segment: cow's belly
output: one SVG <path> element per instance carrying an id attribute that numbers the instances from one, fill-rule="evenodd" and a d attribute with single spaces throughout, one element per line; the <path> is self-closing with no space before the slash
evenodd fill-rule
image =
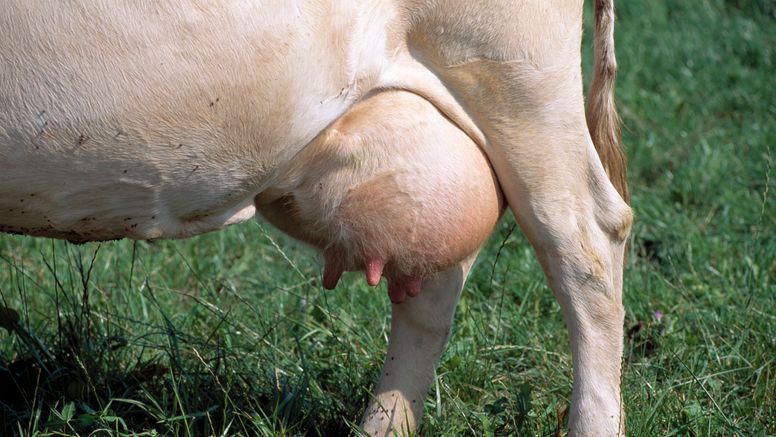
<path id="1" fill-rule="evenodd" d="M 235 180 L 225 179 L 223 173 L 209 175 L 215 178 L 205 182 L 199 177 L 182 178 L 178 181 L 170 180 L 160 173 L 131 161 L 121 163 L 114 161 L 105 164 L 111 171 L 75 171 L 67 165 L 57 168 L 55 161 L 37 160 L 34 165 L 22 167 L 32 169 L 23 175 L 16 172 L 0 179 L 0 231 L 81 241 L 107 240 L 127 237 L 139 239 L 176 238 L 199 234 L 254 217 L 253 193 L 246 187 L 236 186 Z M 201 191 L 195 195 L 190 184 L 195 184 Z"/>
<path id="2" fill-rule="evenodd" d="M 163 3 L 102 6 L 93 2 L 77 5 L 21 0 L 5 1 L 0 22 L 0 197 L 0 231 L 82 240 L 96 240 L 128 237 L 145 239 L 182 237 L 219 228 L 254 216 L 254 197 L 281 177 L 284 166 L 311 140 L 371 87 L 389 51 L 374 50 L 386 41 L 383 26 L 358 22 L 359 11 L 344 2 L 216 2 L 175 10 Z M 364 49 L 352 45 L 357 41 Z"/>

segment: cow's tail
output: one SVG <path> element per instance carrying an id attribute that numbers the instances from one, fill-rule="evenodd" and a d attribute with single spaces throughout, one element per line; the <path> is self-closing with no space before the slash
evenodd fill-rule
<path id="1" fill-rule="evenodd" d="M 593 142 L 605 169 L 613 185 L 627 203 L 631 202 L 626 179 L 626 159 L 621 144 L 621 135 L 620 120 L 616 110 L 614 94 L 615 80 L 617 68 L 614 44 L 614 9 L 613 0 L 594 0 L 595 26 L 595 47 L 594 52 L 595 60 L 593 76 L 588 95 L 586 114 L 587 122 Z"/>

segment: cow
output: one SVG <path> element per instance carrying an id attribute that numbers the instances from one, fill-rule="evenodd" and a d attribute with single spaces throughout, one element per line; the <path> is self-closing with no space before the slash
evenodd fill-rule
<path id="1" fill-rule="evenodd" d="M 422 402 L 450 328 L 455 305 L 478 248 L 500 211 L 501 194 L 533 248 L 562 310 L 572 343 L 573 381 L 569 426 L 571 436 L 624 435 L 620 382 L 624 312 L 621 301 L 624 252 L 632 221 L 614 97 L 615 60 L 613 0 L 595 0 L 595 65 L 585 108 L 581 70 L 582 0 L 469 1 L 457 0 L 195 0 L 123 2 L 4 0 L 0 20 L 0 231 L 78 241 L 180 238 L 215 230 L 263 214 L 295 236 L 324 250 L 324 286 L 333 287 L 342 270 L 363 270 L 370 285 L 386 276 L 393 305 L 390 341 L 382 374 L 361 424 L 368 434 L 382 435 L 414 429 L 422 416 Z M 482 195 L 483 214 L 468 222 L 462 212 L 433 219 L 443 225 L 405 229 L 400 217 L 424 220 L 436 214 L 433 203 L 424 210 L 397 200 L 396 195 L 440 197 L 442 212 L 467 201 L 467 193 L 457 193 L 449 178 L 460 173 Z M 360 148 L 377 171 L 374 178 L 344 158 L 331 167 L 304 160 L 334 157 L 350 144 Z M 448 145 L 455 159 L 475 161 L 445 170 L 423 153 L 439 154 Z M 420 108 L 417 120 L 399 117 L 392 104 Z M 402 164 L 384 163 L 393 156 L 387 149 L 407 154 Z M 440 247 L 436 255 L 423 245 L 425 234 Z M 355 179 L 337 188 L 339 169 Z M 310 202 L 318 202 L 326 215 L 318 222 Z M 325 185 L 318 197 L 310 194 L 317 181 Z M 403 250 L 414 251 L 409 263 L 401 263 Z M 366 217 L 388 217 L 379 227 Z M 400 175 L 386 183 L 383 173 Z M 350 231 L 333 235 L 336 225 Z M 383 229 L 396 231 L 389 242 Z"/>

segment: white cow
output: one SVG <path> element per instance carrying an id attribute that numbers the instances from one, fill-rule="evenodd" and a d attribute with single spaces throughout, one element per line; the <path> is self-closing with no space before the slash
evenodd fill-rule
<path id="1" fill-rule="evenodd" d="M 595 0 L 596 65 L 585 114 L 580 67 L 582 0 L 359 0 L 186 0 L 166 1 L 4 0 L 0 12 L 0 231 L 84 241 L 127 237 L 139 239 L 178 238 L 213 230 L 254 217 L 258 208 L 289 232 L 323 249 L 327 265 L 323 284 L 333 288 L 341 270 L 363 269 L 371 285 L 386 275 L 393 302 L 393 307 L 391 339 L 383 373 L 361 426 L 374 436 L 414 428 L 422 415 L 422 401 L 450 328 L 455 304 L 476 251 L 499 215 L 500 189 L 531 244 L 560 303 L 571 338 L 574 370 L 570 434 L 595 436 L 624 434 L 619 386 L 623 315 L 621 296 L 624 248 L 631 224 L 614 98 L 613 6 L 611 0 Z M 398 104 L 417 109 L 417 117 L 401 117 Z M 450 180 L 458 177 L 472 192 L 458 192 Z M 402 214 L 421 226 L 403 228 Z M 440 245 L 439 253 L 429 253 L 427 241 Z M 325 187 L 315 195 L 316 179 Z M 330 168 L 320 158 L 333 158 Z M 489 163 L 499 183 L 493 184 Z"/>

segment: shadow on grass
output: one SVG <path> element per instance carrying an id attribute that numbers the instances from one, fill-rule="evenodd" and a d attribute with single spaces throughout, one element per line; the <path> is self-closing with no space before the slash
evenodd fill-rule
<path id="1" fill-rule="evenodd" d="M 52 292 L 56 308 L 47 312 L 57 314 L 55 328 L 41 331 L 27 324 L 25 312 L 7 306 L 7 298 L 0 293 L 0 326 L 9 332 L 14 343 L 11 356 L 0 357 L 0 435 L 71 435 L 107 431 L 120 434 L 145 435 L 347 435 L 353 432 L 352 426 L 340 418 L 347 417 L 347 411 L 360 411 L 366 404 L 368 394 L 358 387 L 370 386 L 368 382 L 352 379 L 352 393 L 361 393 L 344 404 L 311 394 L 311 379 L 315 380 L 319 391 L 333 378 L 340 385 L 345 378 L 325 366 L 310 368 L 301 355 L 301 372 L 289 376 L 272 362 L 257 360 L 257 356 L 230 346 L 223 334 L 232 328 L 226 321 L 229 312 L 219 316 L 218 324 L 207 338 L 194 337 L 180 329 L 157 300 L 149 283 L 144 284 L 142 292 L 162 320 L 157 326 L 141 320 L 123 320 L 126 332 L 117 336 L 103 320 L 105 316 L 92 308 L 91 272 L 100 252 L 98 246 L 85 258 L 80 248 L 68 251 L 75 255 L 72 265 L 78 280 L 64 281 L 54 262 L 45 261 L 56 288 Z M 11 260 L 4 259 L 20 275 L 28 274 Z M 135 329 L 147 332 L 139 336 L 128 335 Z"/>

